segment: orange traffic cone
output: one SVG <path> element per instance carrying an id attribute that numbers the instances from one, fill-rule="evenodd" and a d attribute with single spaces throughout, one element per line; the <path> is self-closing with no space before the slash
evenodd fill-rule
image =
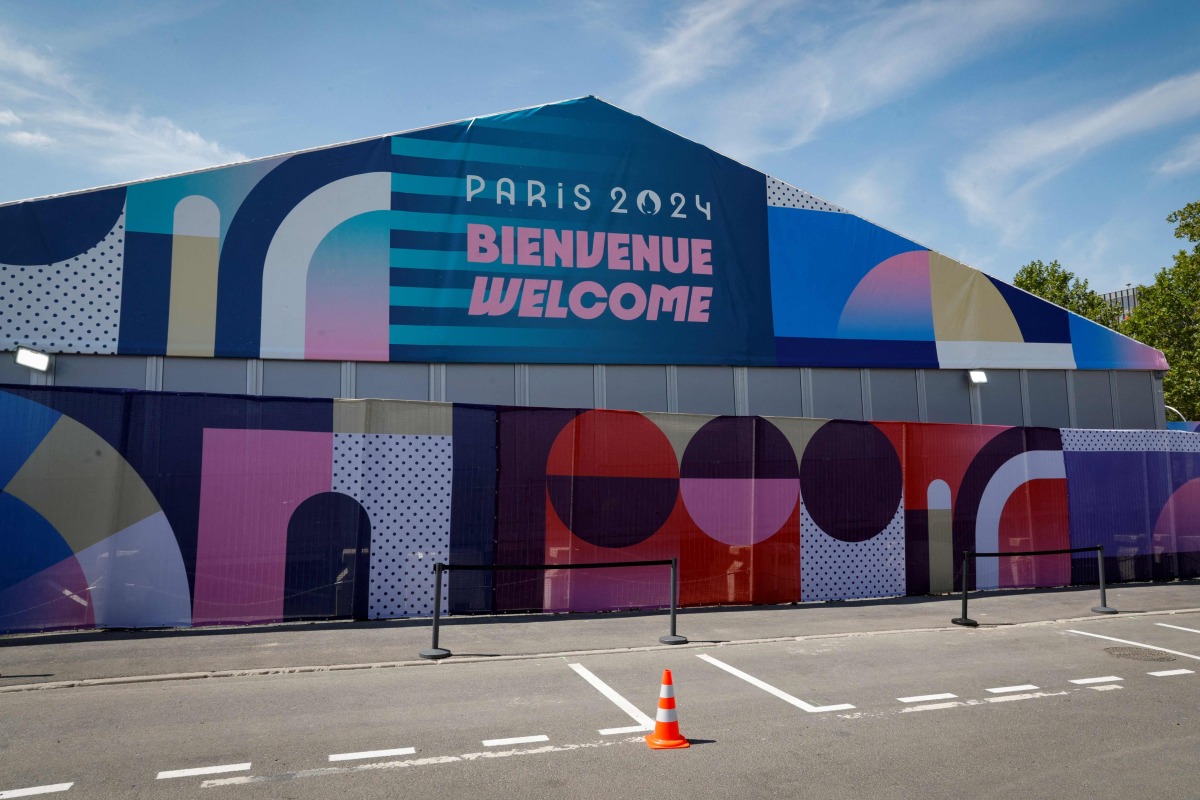
<path id="1" fill-rule="evenodd" d="M 654 732 L 644 737 L 650 749 L 669 749 L 686 748 L 690 746 L 689 741 L 681 735 L 678 724 L 672 677 L 670 670 L 665 668 L 663 675 L 659 699 Z"/>

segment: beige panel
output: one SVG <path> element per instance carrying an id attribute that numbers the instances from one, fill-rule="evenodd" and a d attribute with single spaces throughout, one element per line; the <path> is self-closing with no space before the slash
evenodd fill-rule
<path id="1" fill-rule="evenodd" d="M 335 433 L 356 433 L 452 436 L 453 421 L 452 404 L 415 401 L 376 399 L 338 399 L 334 401 L 333 424 Z"/>
<path id="2" fill-rule="evenodd" d="M 167 351 L 168 356 L 189 356 L 212 357 L 214 353 L 219 255 L 219 242 L 217 238 L 176 235 L 172 236 L 172 259 Z"/>
<path id="3" fill-rule="evenodd" d="M 684 414 L 656 412 L 644 412 L 643 416 L 652 421 L 660 428 L 673 447 L 678 461 L 681 465 L 685 450 L 696 432 L 716 416 L 710 415 Z"/>
<path id="4" fill-rule="evenodd" d="M 54 526 L 76 553 L 160 511 L 159 505 L 144 482 L 123 457 L 93 431 L 65 415 L 58 422 L 6 487 L 5 491 L 26 503 Z"/>
<path id="5" fill-rule="evenodd" d="M 767 419 L 779 429 L 792 446 L 798 465 L 808 444 L 819 428 L 826 424 L 828 420 L 779 417 L 767 417 Z"/>
<path id="6" fill-rule="evenodd" d="M 931 289 L 936 339 L 940 341 L 978 341 L 1023 342 L 1018 324 L 999 291 L 984 274 L 932 251 L 930 257 Z"/>
<path id="7" fill-rule="evenodd" d="M 929 509 L 928 514 L 928 548 L 930 593 L 934 594 L 954 592 L 953 513 L 951 509 Z"/>

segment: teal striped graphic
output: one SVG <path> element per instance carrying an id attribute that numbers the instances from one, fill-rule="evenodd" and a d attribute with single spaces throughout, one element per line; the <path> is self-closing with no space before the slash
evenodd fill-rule
<path id="1" fill-rule="evenodd" d="M 468 289 L 390 286 L 389 297 L 391 306 L 420 307 L 469 308 L 472 289 Z"/>
<path id="2" fill-rule="evenodd" d="M 616 163 L 617 158 L 591 154 L 564 153 L 532 149 L 458 142 L 448 142 L 395 136 L 391 141 L 392 155 L 454 161 L 492 163 L 521 166 L 555 168 L 579 170 L 597 167 L 596 161 Z"/>

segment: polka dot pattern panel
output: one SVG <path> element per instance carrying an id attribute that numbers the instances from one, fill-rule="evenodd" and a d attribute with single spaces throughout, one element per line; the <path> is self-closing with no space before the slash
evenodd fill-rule
<path id="1" fill-rule="evenodd" d="M 0 349 L 12 349 L 19 344 L 37 349 L 61 352 L 115 353 L 117 349 L 125 235 L 123 210 L 111 231 L 98 243 L 82 254 L 52 264 L 21 266 L 0 264 Z"/>
<path id="2" fill-rule="evenodd" d="M 847 211 L 807 192 L 771 177 L 767 175 L 767 189 L 768 205 L 775 207 L 795 208 L 840 213 L 848 213 Z"/>
<path id="3" fill-rule="evenodd" d="M 334 443 L 333 490 L 354 498 L 366 509 L 371 521 L 371 543 L 368 615 L 371 619 L 433 615 L 434 563 L 449 561 L 452 466 L 452 437 L 445 436 L 374 434 L 335 434 Z M 448 598 L 448 581 L 444 577 L 441 601 L 444 609 Z"/>
<path id="4" fill-rule="evenodd" d="M 830 536 L 820 529 L 801 504 L 801 600 L 806 602 L 905 595 L 906 589 L 904 505 L 902 499 L 891 521 L 877 536 L 864 542 L 846 542 Z"/>
<path id="5" fill-rule="evenodd" d="M 1183 431 L 1147 430 L 1061 429 L 1064 452 L 1158 452 L 1162 451 L 1183 452 L 1200 452 L 1200 435 Z"/>

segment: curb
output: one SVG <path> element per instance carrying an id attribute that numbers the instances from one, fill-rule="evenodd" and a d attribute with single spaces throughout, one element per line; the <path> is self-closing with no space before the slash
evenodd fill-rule
<path id="1" fill-rule="evenodd" d="M 579 650 L 487 656 L 465 656 L 443 661 L 431 661 L 423 659 L 366 663 L 237 669 L 84 679 L 5 686 L 0 688 L 0 694 L 59 689 L 210 679 L 305 674 L 425 666 L 430 667 L 463 664 L 573 657 L 735 646 L 902 634 L 960 632 L 971 634 L 1022 627 L 1044 626 L 1053 624 L 1194 613 L 1200 612 L 1199 608 L 1121 613 L 1115 616 L 1099 617 L 1095 615 L 1023 622 L 991 626 L 985 624 L 975 629 L 964 629 L 954 626 L 861 631 L 746 639 L 726 641 L 700 641 L 679 645 L 650 645 L 634 647 Z"/>

